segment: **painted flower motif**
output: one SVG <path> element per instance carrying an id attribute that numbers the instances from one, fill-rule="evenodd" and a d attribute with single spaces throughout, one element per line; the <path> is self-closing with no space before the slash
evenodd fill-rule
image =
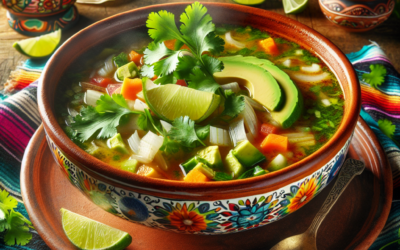
<path id="1" fill-rule="evenodd" d="M 154 206 L 155 210 L 153 214 L 162 219 L 156 219 L 155 221 L 161 224 L 165 227 L 169 229 L 173 229 L 190 233 L 205 232 L 213 232 L 216 230 L 219 223 L 214 221 L 219 218 L 219 214 L 216 212 L 220 211 L 220 208 L 210 210 L 210 205 L 206 203 L 201 204 L 196 207 L 195 203 L 190 203 L 189 205 L 186 203 L 176 203 L 175 205 L 164 202 L 161 206 Z"/>
<path id="2" fill-rule="evenodd" d="M 280 209 L 280 206 L 276 207 L 278 200 L 272 201 L 272 195 L 266 198 L 263 196 L 257 201 L 256 197 L 252 203 L 248 198 L 245 202 L 241 200 L 236 204 L 230 203 L 229 208 L 230 212 L 222 212 L 221 214 L 226 217 L 228 217 L 228 221 L 221 224 L 227 231 L 240 231 L 244 229 L 247 229 L 270 223 L 271 222 L 277 219 L 279 215 L 276 211 Z"/>
<path id="3" fill-rule="evenodd" d="M 53 143 L 50 143 L 52 152 L 56 162 L 57 162 L 61 169 L 71 182 L 73 183 L 71 175 L 68 170 L 69 170 L 69 166 L 66 164 L 65 163 L 66 158 L 58 149 Z"/>

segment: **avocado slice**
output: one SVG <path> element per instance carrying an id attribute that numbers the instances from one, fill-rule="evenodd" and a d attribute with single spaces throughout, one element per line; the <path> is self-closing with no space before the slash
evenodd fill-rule
<path id="1" fill-rule="evenodd" d="M 276 171 L 284 168 L 289 165 L 288 164 L 286 157 L 285 157 L 281 154 L 279 154 L 268 164 L 267 169 L 269 171 Z"/>
<path id="2" fill-rule="evenodd" d="M 138 162 L 136 159 L 128 159 L 128 160 L 124 162 L 121 166 L 121 169 L 132 173 L 136 173 L 138 168 L 139 163 Z"/>
<path id="3" fill-rule="evenodd" d="M 116 74 L 117 74 L 117 78 L 122 81 L 126 78 L 133 78 L 137 76 L 137 74 L 138 70 L 136 65 L 134 62 L 130 62 L 118 68 Z"/>
<path id="4" fill-rule="evenodd" d="M 227 62 L 236 61 L 248 63 L 259 66 L 266 70 L 277 80 L 281 87 L 283 91 L 285 97 L 285 101 L 284 105 L 282 109 L 278 111 L 272 111 L 271 114 L 272 118 L 279 123 L 280 123 L 283 128 L 288 128 L 299 118 L 303 111 L 303 97 L 300 91 L 294 83 L 287 74 L 276 66 L 270 61 L 265 59 L 261 59 L 251 56 L 245 57 L 238 55 L 237 56 L 223 57 L 219 58 L 224 64 L 225 66 Z M 255 91 L 259 91 L 258 89 Z"/>
<path id="5" fill-rule="evenodd" d="M 118 133 L 108 140 L 108 144 L 110 145 L 110 148 L 120 153 L 124 154 L 128 154 L 129 152 L 123 141 L 123 140 L 120 134 Z"/>
<path id="6" fill-rule="evenodd" d="M 232 153 L 243 166 L 247 168 L 250 168 L 257 164 L 266 160 L 266 157 L 254 146 L 248 141 L 247 140 L 242 142 L 241 142 L 231 151 Z"/>
<path id="7" fill-rule="evenodd" d="M 239 60 L 223 60 L 228 57 L 221 57 L 220 60 L 224 62 L 224 71 L 214 73 L 214 78 L 219 84 L 223 84 L 233 82 L 237 82 L 248 89 L 251 94 L 251 97 L 267 108 L 272 111 L 279 110 L 282 108 L 284 101 L 283 95 L 279 85 L 272 75 L 266 70 L 251 63 L 243 62 Z"/>
<path id="8" fill-rule="evenodd" d="M 197 156 L 198 156 L 206 161 L 211 168 L 216 169 L 222 169 L 223 167 L 223 165 L 221 157 L 218 146 L 209 146 L 197 152 Z"/>
<path id="9" fill-rule="evenodd" d="M 232 153 L 232 151 L 230 151 L 226 157 L 225 160 L 225 167 L 228 172 L 233 173 L 233 179 L 237 179 L 245 170 L 245 169 L 243 166 Z"/>

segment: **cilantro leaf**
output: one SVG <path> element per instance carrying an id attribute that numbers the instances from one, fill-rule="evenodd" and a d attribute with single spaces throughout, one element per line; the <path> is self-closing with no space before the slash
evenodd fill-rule
<path id="1" fill-rule="evenodd" d="M 381 85 L 384 81 L 384 77 L 385 77 L 387 72 L 386 68 L 382 65 L 378 64 L 374 64 L 370 65 L 370 67 L 371 72 L 369 73 L 364 73 L 362 76 L 363 80 L 367 83 L 371 85 L 371 87 L 376 88 Z"/>
<path id="2" fill-rule="evenodd" d="M 246 40 L 250 41 L 258 39 L 262 39 L 269 38 L 270 36 L 269 34 L 265 32 L 258 29 L 255 29 L 251 28 L 253 29 L 249 32 L 250 38 Z"/>
<path id="3" fill-rule="evenodd" d="M 226 173 L 220 172 L 215 172 L 215 174 L 213 180 L 218 181 L 228 181 L 234 179 L 231 177 L 233 176 Z"/>
<path id="4" fill-rule="evenodd" d="M 174 51 L 169 55 L 170 56 L 155 63 L 154 64 L 154 70 L 155 74 L 161 77 L 165 76 L 175 71 L 179 62 L 179 58 L 181 51 Z"/>
<path id="5" fill-rule="evenodd" d="M 396 127 L 390 120 L 385 119 L 381 119 L 379 120 L 378 121 L 378 125 L 381 131 L 387 136 L 391 139 L 393 139 L 394 134 Z"/>
<path id="6" fill-rule="evenodd" d="M 149 14 L 148 20 L 146 21 L 146 25 L 149 30 L 148 32 L 151 38 L 157 43 L 168 40 L 175 39 L 180 40 L 184 43 L 182 36 L 175 23 L 175 15 L 165 10 L 162 10 L 157 13 L 153 12 Z"/>
<path id="7" fill-rule="evenodd" d="M 154 65 L 150 65 L 146 64 L 141 67 L 141 72 L 140 72 L 142 77 L 144 77 L 153 78 L 155 76 L 154 69 Z"/>
<path id="8" fill-rule="evenodd" d="M 195 129 L 195 122 L 191 120 L 188 116 L 184 116 L 186 117 L 180 117 L 175 119 L 172 124 L 173 126 L 169 132 L 168 135 L 171 139 L 178 142 L 182 145 L 186 147 L 191 148 L 195 147 L 197 143 L 199 143 L 204 146 L 206 146 L 201 140 L 198 136 Z"/>
<path id="9" fill-rule="evenodd" d="M 130 62 L 128 58 L 128 55 L 125 53 L 123 52 L 118 55 L 119 56 L 113 57 L 113 59 L 114 63 L 118 66 L 116 67 L 120 67 Z"/>
<path id="10" fill-rule="evenodd" d="M 205 69 L 206 71 L 210 73 L 211 77 L 214 73 L 222 71 L 224 67 L 221 61 L 220 62 L 217 58 L 211 57 L 207 55 L 202 55 L 202 59 L 204 63 Z"/>
<path id="11" fill-rule="evenodd" d="M 191 73 L 193 69 L 197 66 L 198 62 L 197 59 L 191 56 L 182 56 L 184 57 L 179 57 L 179 62 L 175 73 L 179 79 L 189 79 Z"/>
<path id="12" fill-rule="evenodd" d="M 21 214 L 12 210 L 7 220 L 7 221 L 10 226 L 10 227 L 6 232 L 4 239 L 5 244 L 11 246 L 17 244 L 15 245 L 20 245 L 22 246 L 27 244 L 32 239 L 32 235 L 29 231 L 29 227 L 24 224 L 32 225 L 31 224 L 31 222 L 30 222 Z"/>
<path id="13" fill-rule="evenodd" d="M 180 144 L 177 142 L 173 140 L 172 140 L 166 135 L 165 134 L 163 144 L 160 149 L 160 150 L 165 152 L 167 154 L 172 154 L 177 153 L 180 149 Z M 165 133 L 166 134 L 167 134 L 166 131 L 164 131 Z"/>
<path id="14" fill-rule="evenodd" d="M 166 84 L 175 84 L 177 82 L 178 78 L 177 78 L 175 73 L 177 72 L 172 73 L 174 74 L 165 75 L 161 77 L 158 77 L 154 82 L 154 83 L 163 85 Z"/>
<path id="15" fill-rule="evenodd" d="M 0 193 L 0 209 L 8 209 L 8 210 L 16 208 L 18 204 L 18 202 L 14 197 L 10 196 L 8 192 L 6 190 L 2 190 Z"/>
<path id="16" fill-rule="evenodd" d="M 226 99 L 225 97 L 225 102 L 224 109 L 220 116 L 223 117 L 228 116 L 232 118 L 234 118 L 237 116 L 244 110 L 245 106 L 245 101 L 243 96 L 236 96 L 234 92 L 230 90 L 226 90 L 225 93 Z"/>
<path id="17" fill-rule="evenodd" d="M 202 127 L 200 126 L 195 126 L 196 135 L 197 135 L 200 140 L 205 140 L 208 136 L 210 132 L 210 125 L 207 125 Z"/>
<path id="18" fill-rule="evenodd" d="M 158 61 L 163 57 L 171 55 L 174 51 L 167 48 L 163 42 L 155 43 L 156 42 L 151 42 L 145 50 L 144 53 L 144 62 L 147 64 L 152 64 Z"/>
<path id="19" fill-rule="evenodd" d="M 158 118 L 153 117 L 150 112 L 149 109 L 145 109 L 143 113 L 139 116 L 137 123 L 141 130 L 148 131 L 150 130 L 151 131 L 154 133 L 164 134 L 163 131 L 161 124 Z"/>
<path id="20" fill-rule="evenodd" d="M 97 132 L 100 131 L 97 136 L 98 139 L 108 138 L 112 136 L 117 133 L 117 126 L 120 125 L 120 120 L 125 116 L 131 114 L 142 114 L 142 112 L 135 111 L 131 111 L 128 106 L 125 100 L 121 94 L 115 94 L 111 97 L 106 94 L 100 97 L 95 108 L 91 106 L 82 109 L 80 113 L 73 118 L 75 122 L 71 124 L 72 128 L 77 131 L 77 139 L 82 142 L 87 141 L 91 137 Z"/>
<path id="21" fill-rule="evenodd" d="M 192 73 L 189 78 L 189 82 L 188 87 L 199 90 L 209 92 L 216 93 L 220 88 L 220 84 L 216 83 L 213 77 L 204 73 L 201 68 L 197 66 L 192 71 Z"/>

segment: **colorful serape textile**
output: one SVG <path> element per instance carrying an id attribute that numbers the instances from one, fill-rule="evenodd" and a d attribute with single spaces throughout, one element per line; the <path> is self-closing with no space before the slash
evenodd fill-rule
<path id="1" fill-rule="evenodd" d="M 385 54 L 377 44 L 372 44 L 357 52 L 349 54 L 348 58 L 352 62 L 360 80 L 362 92 L 362 108 L 361 115 L 377 136 L 388 157 L 393 173 L 393 179 L 394 187 L 400 187 L 400 151 L 397 145 L 400 140 L 400 75 L 390 63 Z M 36 102 L 36 82 L 16 94 L 8 98 L 0 95 L 0 188 L 5 188 L 16 197 L 20 197 L 20 188 L 19 181 L 20 165 L 24 149 L 40 122 Z M 400 201 L 393 201 L 391 212 L 385 227 L 370 249 L 374 250 L 383 249 L 399 249 L 400 245 L 399 241 L 400 217 Z M 372 87 L 361 78 L 364 73 L 370 73 L 370 64 L 381 64 L 388 70 L 384 83 L 376 89 Z M 33 238 L 27 246 L 19 246 L 9 247 L 4 245 L 0 239 L 0 249 L 48 249 L 44 243 L 34 231 Z M 396 128 L 392 140 L 381 131 L 378 122 L 384 119 L 390 121 Z M 28 217 L 22 203 L 18 207 L 18 211 Z"/>

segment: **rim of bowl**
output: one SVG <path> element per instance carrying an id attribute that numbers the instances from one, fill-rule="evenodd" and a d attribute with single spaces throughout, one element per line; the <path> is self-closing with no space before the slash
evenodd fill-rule
<path id="1" fill-rule="evenodd" d="M 337 12 L 335 12 L 327 8 L 321 0 L 319 0 L 320 7 L 327 11 L 328 12 L 335 15 L 346 17 L 362 19 L 374 19 L 387 16 L 390 15 L 393 10 L 393 9 L 388 11 L 383 14 L 372 16 L 363 16 L 349 15 Z"/>
<path id="2" fill-rule="evenodd" d="M 150 12 L 157 11 L 161 8 L 185 7 L 192 2 L 184 2 L 182 3 L 171 3 L 148 6 L 120 13 L 97 22 L 81 30 L 69 38 L 53 55 L 46 64 L 38 90 L 38 105 L 45 129 L 48 135 L 65 154 L 69 156 L 69 160 L 86 170 L 107 180 L 125 187 L 135 188 L 143 191 L 187 196 L 200 197 L 200 194 L 218 195 L 232 193 L 232 197 L 238 196 L 239 192 L 231 192 L 236 189 L 242 192 L 253 193 L 257 190 L 264 189 L 274 190 L 300 179 L 313 173 L 329 162 L 339 151 L 353 134 L 361 106 L 360 101 L 361 94 L 356 75 L 352 66 L 347 58 L 333 43 L 316 31 L 296 21 L 282 15 L 269 11 L 241 5 L 226 3 L 202 3 L 207 9 L 215 7 L 221 8 L 225 11 L 237 11 L 264 19 L 267 18 L 290 27 L 295 28 L 311 37 L 314 41 L 318 41 L 318 45 L 323 47 L 332 54 L 341 71 L 339 72 L 334 71 L 327 62 L 327 64 L 339 79 L 338 73 L 344 74 L 348 84 L 348 93 L 345 93 L 345 86 L 339 81 L 345 97 L 346 107 L 342 122 L 333 136 L 328 142 L 315 152 L 301 160 L 279 171 L 273 172 L 266 175 L 239 180 L 199 183 L 159 179 L 132 174 L 128 174 L 124 171 L 113 167 L 90 155 L 73 143 L 58 124 L 50 104 L 53 97 L 46 96 L 47 89 L 44 84 L 52 73 L 55 63 L 66 49 L 77 39 L 81 39 L 90 33 L 90 30 L 98 26 L 105 25 L 111 20 L 118 21 L 127 15 L 137 14 L 142 15 L 146 14 L 146 19 Z M 97 42 L 94 46 L 111 38 L 138 27 L 138 26 L 122 30 Z M 260 24 L 247 24 L 251 25 L 268 31 L 267 27 Z M 333 152 L 328 148 L 335 148 L 335 144 L 343 144 Z M 295 42 L 310 50 L 312 45 L 306 46 L 299 41 Z M 80 54 L 71 59 L 68 66 L 80 56 Z M 292 41 L 289 36 L 278 35 Z M 318 54 L 323 61 L 323 56 Z M 86 48 L 83 52 L 90 48 Z"/>

